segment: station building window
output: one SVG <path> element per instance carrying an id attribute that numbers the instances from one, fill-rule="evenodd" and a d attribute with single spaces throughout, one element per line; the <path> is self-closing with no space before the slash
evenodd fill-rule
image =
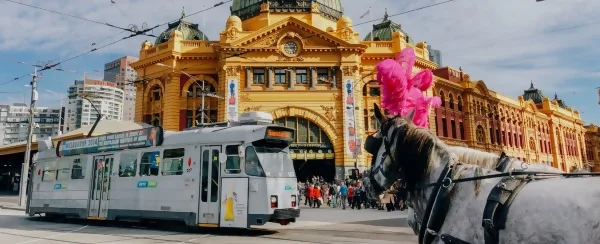
<path id="1" fill-rule="evenodd" d="M 326 84 L 330 83 L 329 80 L 329 69 L 327 68 L 317 68 L 317 84 Z"/>
<path id="2" fill-rule="evenodd" d="M 301 69 L 296 69 L 296 84 L 308 84 L 308 74 L 307 69 L 303 68 Z"/>
<path id="3" fill-rule="evenodd" d="M 276 69 L 274 70 L 275 78 L 275 84 L 286 84 L 286 70 L 284 69 Z"/>
<path id="4" fill-rule="evenodd" d="M 142 176 L 158 176 L 159 169 L 160 163 L 160 151 L 152 151 L 150 152 L 144 152 L 141 158 L 140 163 L 140 168 L 139 175 Z"/>
<path id="5" fill-rule="evenodd" d="M 253 69 L 253 84 L 265 84 L 265 69 L 263 68 L 257 68 Z"/>
<path id="6" fill-rule="evenodd" d="M 168 149 L 164 150 L 163 155 L 163 160 L 162 175 L 166 176 L 169 175 L 183 175 L 183 161 L 185 153 L 185 148 L 178 148 L 176 149 Z"/>
<path id="7" fill-rule="evenodd" d="M 121 154 L 119 165 L 119 177 L 135 177 L 135 173 L 137 168 L 138 152 L 125 152 Z"/>

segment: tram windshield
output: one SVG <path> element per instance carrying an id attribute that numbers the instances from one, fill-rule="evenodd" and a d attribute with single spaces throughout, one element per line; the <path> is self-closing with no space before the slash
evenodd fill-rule
<path id="1" fill-rule="evenodd" d="M 246 174 L 253 176 L 257 176 L 273 178 L 295 178 L 296 176 L 292 161 L 287 147 L 287 143 L 273 142 L 269 142 L 265 140 L 261 140 L 253 143 L 253 146 L 249 146 L 246 148 L 245 157 Z"/>

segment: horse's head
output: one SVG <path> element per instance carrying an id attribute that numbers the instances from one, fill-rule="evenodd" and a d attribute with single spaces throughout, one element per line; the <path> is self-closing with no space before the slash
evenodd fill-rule
<path id="1" fill-rule="evenodd" d="M 414 111 L 405 117 L 396 116 L 389 118 L 384 116 L 378 106 L 375 103 L 374 110 L 375 116 L 381 125 L 378 131 L 374 134 L 368 136 L 365 142 L 365 151 L 373 155 L 370 169 L 363 180 L 363 184 L 368 192 L 368 197 L 375 199 L 384 191 L 388 189 L 395 182 L 399 179 L 407 183 L 408 188 L 412 188 L 422 177 L 429 166 L 429 159 L 432 151 L 439 140 L 425 128 L 418 127 L 413 124 Z M 446 145 L 443 143 L 438 143 L 441 145 Z"/>

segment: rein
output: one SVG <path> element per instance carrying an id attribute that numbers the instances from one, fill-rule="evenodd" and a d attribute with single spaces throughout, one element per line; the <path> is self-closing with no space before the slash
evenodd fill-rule
<path id="1" fill-rule="evenodd" d="M 438 186 L 447 187 L 454 183 L 468 182 L 481 180 L 486 179 L 499 178 L 508 176 L 510 177 L 523 175 L 544 176 L 561 176 L 565 177 L 584 176 L 600 176 L 600 173 L 557 173 L 551 172 L 521 171 L 512 172 L 493 174 L 481 176 L 464 178 L 454 179 L 449 178 L 451 177 L 446 177 L 440 182 L 432 183 L 428 184 L 420 185 L 410 190 L 421 190 L 426 189 L 430 187 Z"/>

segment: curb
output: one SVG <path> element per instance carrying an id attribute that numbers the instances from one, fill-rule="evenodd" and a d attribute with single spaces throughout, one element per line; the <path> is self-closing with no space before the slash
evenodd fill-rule
<path id="1" fill-rule="evenodd" d="M 24 208 L 16 207 L 6 206 L 0 205 L 0 210 L 5 209 L 10 210 L 25 211 L 25 209 Z"/>

